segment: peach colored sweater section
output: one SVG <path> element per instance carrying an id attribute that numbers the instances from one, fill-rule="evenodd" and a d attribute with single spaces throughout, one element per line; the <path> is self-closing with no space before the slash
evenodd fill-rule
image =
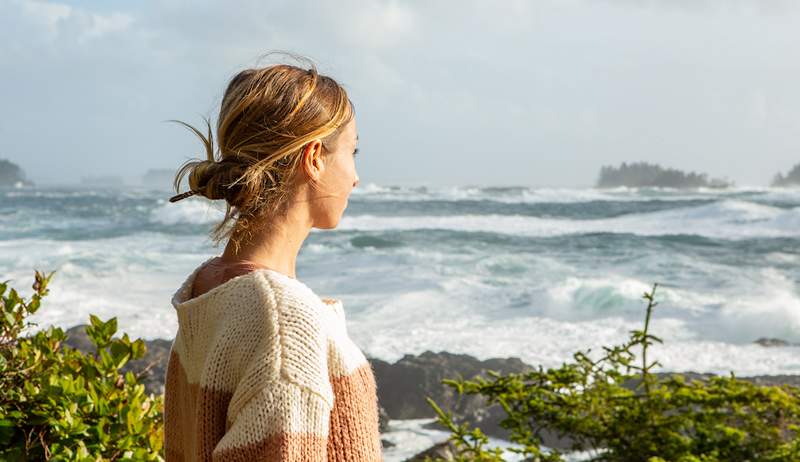
<path id="1" fill-rule="evenodd" d="M 347 334 L 343 304 L 339 299 L 321 299 L 301 281 L 268 268 L 251 268 L 224 276 L 225 281 L 211 288 L 208 281 L 198 281 L 198 295 L 193 296 L 194 283 L 203 268 L 219 264 L 219 256 L 205 261 L 190 274 L 171 298 L 178 317 L 178 331 L 172 346 L 166 373 L 165 400 L 165 453 L 167 462 L 190 461 L 330 461 L 375 462 L 383 460 L 379 432 L 376 382 L 370 363 Z"/>

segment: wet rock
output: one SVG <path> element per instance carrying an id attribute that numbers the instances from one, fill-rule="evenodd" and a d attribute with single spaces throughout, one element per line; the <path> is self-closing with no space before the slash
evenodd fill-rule
<path id="1" fill-rule="evenodd" d="M 453 443 L 449 441 L 438 443 L 431 447 L 405 460 L 404 462 L 420 462 L 424 461 L 426 457 L 439 458 L 450 461 L 455 460 L 456 449 Z"/>
<path id="2" fill-rule="evenodd" d="M 424 398 L 429 395 L 440 407 L 454 409 L 460 413 L 467 413 L 483 407 L 483 400 L 473 396 L 460 396 L 455 389 L 442 383 L 442 379 L 459 377 L 471 379 L 479 375 L 487 377 L 486 370 L 493 370 L 503 374 L 518 373 L 531 368 L 516 357 L 481 360 L 469 355 L 451 353 L 444 351 L 437 353 L 427 351 L 417 356 L 408 354 L 392 364 L 379 359 L 370 359 L 376 378 L 379 400 L 392 419 L 430 418 L 437 415 Z"/>

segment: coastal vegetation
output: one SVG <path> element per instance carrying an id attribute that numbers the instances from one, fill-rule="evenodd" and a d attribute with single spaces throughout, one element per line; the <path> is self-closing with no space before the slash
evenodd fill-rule
<path id="1" fill-rule="evenodd" d="M 23 170 L 16 164 L 6 159 L 0 159 L 0 187 L 32 186 L 33 182 L 27 179 Z"/>
<path id="2" fill-rule="evenodd" d="M 143 340 L 131 341 L 126 333 L 120 338 L 112 338 L 117 328 L 116 317 L 104 322 L 92 314 L 86 332 L 96 351 L 84 353 L 66 346 L 64 330 L 53 326 L 27 336 L 21 335 L 32 324 L 26 318 L 40 309 L 42 299 L 49 291 L 47 287 L 54 273 L 46 275 L 36 271 L 32 297 L 26 300 L 5 282 L 0 283 L 0 424 L 0 461 L 163 461 L 163 395 L 146 395 L 138 376 L 129 371 L 123 375 L 119 371 L 129 360 L 141 358 L 146 352 Z"/>
<path id="3" fill-rule="evenodd" d="M 800 162 L 791 169 L 785 175 L 780 173 L 776 174 L 772 181 L 771 185 L 775 187 L 779 187 L 800 186 Z"/>
<path id="4" fill-rule="evenodd" d="M 709 179 L 707 174 L 703 173 L 687 172 L 671 168 L 665 168 L 659 165 L 643 162 L 628 163 L 624 162 L 619 167 L 609 166 L 602 166 L 596 185 L 599 188 L 607 188 L 624 186 L 629 187 L 655 187 L 688 188 L 706 187 L 711 188 L 723 188 L 733 186 L 732 182 L 720 179 Z"/>
<path id="5" fill-rule="evenodd" d="M 644 297 L 648 301 L 643 329 L 634 331 L 622 345 L 604 347 L 598 358 L 589 351 L 575 353 L 572 360 L 556 368 L 516 368 L 524 372 L 490 370 L 487 378 L 468 380 L 449 378 L 441 382 L 456 390 L 460 402 L 481 395 L 486 406 L 499 404 L 505 416 L 499 424 L 510 432 L 511 452 L 519 452 L 529 461 L 553 462 L 565 460 L 563 452 L 545 447 L 541 439 L 546 432 L 569 443 L 561 447 L 587 452 L 591 461 L 706 462 L 739 460 L 800 461 L 800 389 L 789 385 L 761 385 L 726 375 L 690 380 L 679 374 L 660 374 L 653 371 L 658 365 L 648 347 L 661 340 L 651 332 L 651 316 L 655 305 L 656 284 Z M 141 374 L 123 370 L 129 362 L 141 361 L 147 351 L 143 340 L 116 336 L 117 318 L 104 321 L 91 314 L 84 330 L 92 345 L 91 349 L 69 347 L 64 331 L 54 326 L 29 335 L 27 317 L 39 311 L 54 273 L 47 275 L 35 271 L 32 295 L 26 299 L 6 282 L 0 283 L 0 436 L 0 460 L 164 461 L 163 393 L 146 393 Z M 503 461 L 503 454 L 495 448 L 487 448 L 488 438 L 481 429 L 459 422 L 427 396 L 440 424 L 451 430 L 450 442 L 459 450 L 449 461 Z"/>
<path id="6" fill-rule="evenodd" d="M 643 329 L 631 331 L 629 339 L 620 345 L 605 347 L 599 357 L 592 359 L 590 350 L 575 353 L 572 360 L 557 368 L 504 375 L 491 371 L 489 380 L 479 376 L 476 380 L 448 379 L 442 381 L 462 395 L 479 394 L 490 403 L 500 403 L 506 415 L 499 425 L 511 431 L 509 452 L 521 454 L 529 461 L 560 462 L 566 460 L 560 450 L 546 450 L 542 445 L 542 433 L 551 432 L 570 441 L 571 450 L 584 452 L 591 462 L 668 462 L 776 461 L 787 462 L 800 460 L 800 389 L 789 385 L 765 386 L 738 379 L 734 376 L 713 376 L 706 380 L 688 380 L 681 374 L 658 375 L 653 371 L 659 364 L 648 355 L 650 346 L 663 341 L 651 333 L 651 315 L 655 305 L 656 285 L 642 296 L 648 301 Z M 438 415 L 437 420 L 451 431 L 450 440 L 456 448 L 456 456 L 448 460 L 467 461 L 502 461 L 502 450 L 498 448 L 487 449 L 488 437 L 479 429 L 457 422 L 434 401 L 427 399 Z M 427 462 L 446 460 L 439 457 L 425 457 Z"/>

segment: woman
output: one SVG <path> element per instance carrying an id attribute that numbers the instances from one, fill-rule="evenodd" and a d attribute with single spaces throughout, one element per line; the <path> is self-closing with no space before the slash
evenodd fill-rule
<path id="1" fill-rule="evenodd" d="M 224 252 L 203 262 L 191 273 L 171 299 L 178 316 L 178 331 L 172 346 L 166 374 L 165 399 L 165 448 L 167 461 L 381 461 L 376 384 L 370 363 L 347 335 L 342 300 L 320 298 L 295 275 L 296 256 L 312 228 L 335 229 L 347 205 L 348 195 L 359 182 L 354 163 L 357 139 L 353 106 L 341 84 L 317 72 L 313 62 L 308 70 L 284 64 L 244 70 L 232 78 L 223 96 L 216 131 L 216 147 L 209 123 L 207 136 L 187 124 L 203 141 L 207 160 L 188 162 L 180 168 L 175 180 L 176 191 L 187 173 L 190 190 L 169 199 L 173 202 L 194 194 L 226 202 L 225 216 L 211 234 L 216 243 L 228 238 Z"/>

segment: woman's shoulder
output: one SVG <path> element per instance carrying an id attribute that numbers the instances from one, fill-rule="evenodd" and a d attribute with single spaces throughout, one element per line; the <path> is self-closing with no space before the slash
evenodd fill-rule
<path id="1" fill-rule="evenodd" d="M 281 367 L 281 372 L 288 378 L 292 378 L 302 381 L 310 376 L 327 375 L 325 370 L 327 339 L 329 332 L 326 316 L 323 311 L 326 304 L 309 288 L 299 281 L 279 273 L 271 271 L 260 271 L 254 280 L 264 302 L 262 306 L 268 309 L 268 315 L 279 343 Z M 308 367 L 309 362 L 319 367 L 318 371 Z"/>
<path id="2" fill-rule="evenodd" d="M 258 306 L 234 317 L 245 319 L 248 328 L 239 331 L 251 338 L 251 350 L 242 383 L 243 387 L 237 391 L 234 402 L 241 404 L 248 397 L 273 381 L 277 380 L 316 392 L 331 405 L 333 398 L 327 362 L 329 329 L 318 305 L 324 303 L 297 284 L 285 280 L 288 276 L 277 275 L 267 271 L 258 271 L 251 280 L 259 301 Z"/>
<path id="3" fill-rule="evenodd" d="M 262 294 L 271 305 L 279 309 L 281 313 L 300 314 L 319 322 L 328 323 L 330 314 L 332 313 L 344 318 L 343 305 L 340 299 L 319 296 L 314 290 L 300 280 L 272 270 L 260 270 L 255 281 Z"/>

